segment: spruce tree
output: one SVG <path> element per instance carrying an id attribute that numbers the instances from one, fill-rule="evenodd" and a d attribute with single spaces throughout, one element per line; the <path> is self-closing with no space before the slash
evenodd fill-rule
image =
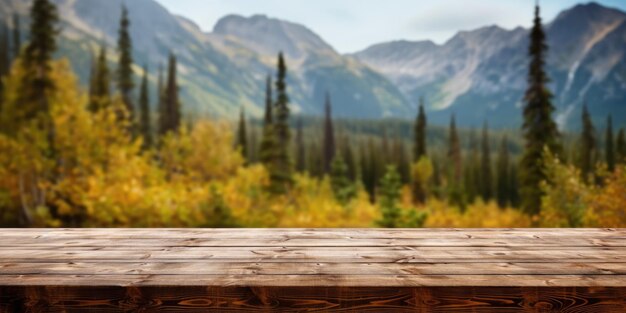
<path id="1" fill-rule="evenodd" d="M 557 155 L 561 153 L 559 141 L 559 135 L 556 123 L 551 119 L 554 108 L 551 102 L 552 95 L 547 86 L 549 79 L 544 68 L 547 51 L 546 37 L 541 22 L 539 6 L 536 5 L 534 23 L 530 35 L 529 55 L 531 59 L 528 74 L 528 87 L 524 96 L 525 105 L 523 109 L 524 120 L 523 131 L 525 142 L 525 147 L 520 165 L 520 177 L 522 208 L 527 214 L 536 215 L 541 211 L 541 198 L 543 194 L 540 186 L 547 178 L 544 171 L 543 155 L 545 147 Z"/>
<path id="2" fill-rule="evenodd" d="M 135 85 L 133 78 L 132 63 L 133 65 L 132 50 L 132 43 L 129 31 L 130 21 L 128 17 L 128 12 L 126 6 L 122 4 L 122 9 L 118 37 L 118 45 L 117 47 L 119 56 L 117 74 L 117 87 L 122 97 L 122 99 L 129 114 L 131 121 L 134 121 L 134 106 L 132 100 L 132 92 Z"/>
<path id="3" fill-rule="evenodd" d="M 449 143 L 448 156 L 450 172 L 449 171 L 448 186 L 449 200 L 452 205 L 457 205 L 463 212 L 465 209 L 465 202 L 462 184 L 463 171 L 460 141 L 457 132 L 455 120 L 455 116 L 453 114 L 450 121 L 449 136 Z"/>
<path id="4" fill-rule="evenodd" d="M 150 114 L 149 94 L 148 77 L 148 70 L 146 66 L 143 67 L 144 75 L 141 84 L 140 91 L 140 95 L 138 100 L 140 112 L 139 128 L 140 132 L 143 137 L 143 148 L 146 149 L 150 148 L 153 144 L 152 132 L 152 128 Z"/>
<path id="5" fill-rule="evenodd" d="M 341 154 L 337 154 L 333 160 L 330 173 L 331 184 L 335 198 L 338 202 L 345 205 L 347 203 L 355 196 L 356 190 L 348 176 L 348 168 Z"/>
<path id="6" fill-rule="evenodd" d="M 335 137 L 334 133 L 332 117 L 331 112 L 331 103 L 330 96 L 327 92 L 326 94 L 324 110 L 325 111 L 324 128 L 324 132 L 323 145 L 324 149 L 323 153 L 324 159 L 324 167 L 325 173 L 329 173 L 331 168 L 331 163 L 335 156 Z"/>
<path id="7" fill-rule="evenodd" d="M 270 174 L 273 190 L 279 193 L 285 192 L 292 182 L 292 166 L 289 154 L 290 133 L 288 119 L 289 121 L 289 98 L 287 94 L 287 85 L 286 81 L 287 73 L 287 69 L 282 52 L 278 55 L 277 78 L 275 85 L 277 94 L 274 107 L 275 109 L 275 116 L 274 129 L 277 143 L 276 147 L 275 162 L 275 166 Z"/>
<path id="8" fill-rule="evenodd" d="M 303 125 L 302 118 L 300 117 L 297 122 L 296 137 L 296 144 L 295 142 L 296 150 L 296 170 L 301 173 L 305 172 L 307 168 L 306 165 L 306 151 L 304 142 Z"/>
<path id="9" fill-rule="evenodd" d="M 621 164 L 622 164 L 626 163 L 626 136 L 625 132 L 623 128 L 622 127 L 618 133 L 616 145 L 616 163 Z"/>
<path id="10" fill-rule="evenodd" d="M 93 76 L 93 85 L 89 101 L 89 107 L 90 111 L 95 112 L 107 106 L 110 100 L 110 75 L 107 62 L 107 54 L 105 45 L 103 44 L 100 49 Z"/>
<path id="11" fill-rule="evenodd" d="M 496 163 L 496 169 L 497 167 L 496 176 L 497 174 L 496 183 L 496 195 L 498 206 L 501 208 L 505 208 L 509 203 L 510 193 L 510 189 L 509 185 L 511 184 L 509 173 L 510 169 L 509 156 L 508 144 L 506 134 L 502 139 L 500 146 Z"/>
<path id="12" fill-rule="evenodd" d="M 480 157 L 479 146 L 475 130 L 471 129 L 469 136 L 469 152 L 464 163 L 464 178 L 464 189 L 467 200 L 470 203 L 474 201 L 476 197 L 482 195 L 481 182 L 481 176 Z"/>
<path id="13" fill-rule="evenodd" d="M 249 132 L 250 132 L 249 140 L 248 163 L 251 164 L 257 163 L 259 161 L 258 150 L 258 135 L 257 128 L 255 127 L 251 127 Z"/>
<path id="14" fill-rule="evenodd" d="M 21 39 L 21 31 L 20 18 L 18 14 L 14 14 L 13 19 L 13 52 L 12 59 L 14 60 L 18 58 L 19 57 L 22 46 Z"/>
<path id="15" fill-rule="evenodd" d="M 26 70 L 28 72 L 22 85 L 23 90 L 20 94 L 23 105 L 23 115 L 26 119 L 30 119 L 41 113 L 45 115 L 49 113 L 47 94 L 50 89 L 54 88 L 53 82 L 50 76 L 51 62 L 53 55 L 56 50 L 57 46 L 56 36 L 58 33 L 57 25 L 58 21 L 57 7 L 48 0 L 34 0 L 31 9 L 30 40 L 24 51 L 24 55 L 23 59 Z M 48 128 L 52 127 L 49 121 L 45 122 Z M 53 135 L 53 130 L 49 128 L 51 137 Z"/>
<path id="16" fill-rule="evenodd" d="M 176 57 L 172 54 L 170 54 L 168 65 L 168 74 L 163 95 L 163 112 L 164 116 L 162 118 L 163 124 L 161 127 L 161 134 L 165 134 L 169 132 L 175 132 L 179 129 L 181 121 L 180 102 L 178 93 L 177 74 L 177 64 Z"/>
<path id="17" fill-rule="evenodd" d="M 480 182 L 481 194 L 484 201 L 487 202 L 491 200 L 493 196 L 493 183 L 491 156 L 491 152 L 489 144 L 489 139 L 488 126 L 487 122 L 485 122 L 482 133 L 481 146 L 481 169 Z"/>
<path id="18" fill-rule="evenodd" d="M 248 143 L 247 136 L 248 138 L 246 123 L 245 112 L 243 106 L 240 111 L 239 122 L 237 132 L 237 139 L 236 146 L 241 149 L 241 153 L 244 159 L 248 160 Z"/>
<path id="19" fill-rule="evenodd" d="M 584 181 L 588 182 L 594 171 L 595 164 L 594 160 L 596 149 L 596 143 L 594 135 L 595 130 L 589 113 L 586 105 L 584 105 L 582 115 L 582 131 L 580 140 L 581 144 L 580 157 L 580 164 L 581 176 Z"/>
<path id="20" fill-rule="evenodd" d="M 344 144 L 341 150 L 342 151 L 342 155 L 345 161 L 346 165 L 348 169 L 348 176 L 351 181 L 356 181 L 358 177 L 358 171 L 357 164 L 353 150 L 353 148 L 347 138 L 344 138 Z"/>
<path id="21" fill-rule="evenodd" d="M 400 176 L 394 166 L 387 166 L 386 172 L 380 182 L 379 205 L 382 214 L 382 218 L 377 222 L 378 226 L 388 228 L 394 228 L 399 227 L 401 222 L 402 212 L 397 203 L 400 199 L 402 186 Z"/>
<path id="22" fill-rule="evenodd" d="M 462 164 L 461 153 L 460 140 L 457 132 L 455 120 L 455 116 L 453 114 L 450 121 L 449 134 L 449 140 L 448 157 L 450 161 L 450 166 L 451 172 L 450 179 L 451 183 L 455 184 L 459 184 L 461 182 L 462 174 Z"/>
<path id="23" fill-rule="evenodd" d="M 427 151 L 426 144 L 426 136 L 427 120 L 424 109 L 423 98 L 420 99 L 419 112 L 417 118 L 416 118 L 414 134 L 415 138 L 414 151 L 414 161 L 418 161 L 421 157 L 425 156 Z"/>
<path id="24" fill-rule="evenodd" d="M 615 169 L 615 160 L 614 141 L 612 123 L 612 117 L 609 115 L 607 118 L 607 126 L 605 140 L 605 156 L 608 170 L 612 173 Z"/>

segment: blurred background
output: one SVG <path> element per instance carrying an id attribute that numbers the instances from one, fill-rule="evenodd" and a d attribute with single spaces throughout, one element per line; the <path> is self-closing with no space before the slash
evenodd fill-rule
<path id="1" fill-rule="evenodd" d="M 626 2 L 613 0 L 586 3 L 574 0 L 550 1 L 441 1 L 434 4 L 400 0 L 384 3 L 377 1 L 125 0 L 0 0 L 0 225 L 7 227 L 544 227 L 623 227 L 626 223 Z"/>

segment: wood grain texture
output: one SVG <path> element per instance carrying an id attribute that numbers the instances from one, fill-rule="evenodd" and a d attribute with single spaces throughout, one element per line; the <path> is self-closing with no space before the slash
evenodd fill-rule
<path id="1" fill-rule="evenodd" d="M 626 312 L 626 229 L 236 229 L 0 229 L 0 312 L 330 312 Z"/>

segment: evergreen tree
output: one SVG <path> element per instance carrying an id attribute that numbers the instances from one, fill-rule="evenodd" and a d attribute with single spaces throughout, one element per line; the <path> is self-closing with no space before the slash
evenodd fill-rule
<path id="1" fill-rule="evenodd" d="M 583 106 L 582 121 L 582 130 L 580 142 L 581 142 L 580 158 L 580 162 L 581 176 L 584 181 L 589 181 L 589 177 L 593 174 L 595 165 L 594 158 L 596 150 L 596 143 L 594 135 L 595 130 L 589 113 L 586 105 Z"/>
<path id="2" fill-rule="evenodd" d="M 356 181 L 358 178 L 358 172 L 357 164 L 353 150 L 352 146 L 346 137 L 343 141 L 344 143 L 342 149 L 342 156 L 344 156 L 345 162 L 348 169 L 348 178 L 352 181 Z"/>
<path id="3" fill-rule="evenodd" d="M 306 153 L 305 149 L 303 129 L 302 118 L 300 117 L 297 122 L 296 139 L 296 170 L 302 173 L 306 171 Z"/>
<path id="4" fill-rule="evenodd" d="M 616 145 L 616 160 L 618 164 L 622 164 L 626 163 L 626 136 L 625 132 L 623 128 L 622 127 L 618 133 Z"/>
<path id="5" fill-rule="evenodd" d="M 249 164 L 253 164 L 258 162 L 259 161 L 258 148 L 258 135 L 257 128 L 255 127 L 251 127 L 250 132 L 249 152 L 248 153 L 249 156 L 248 161 Z"/>
<path id="6" fill-rule="evenodd" d="M 496 163 L 497 170 L 496 174 L 497 174 L 496 182 L 497 186 L 496 190 L 497 203 L 500 208 L 505 208 L 509 203 L 510 193 L 510 189 L 509 185 L 511 184 L 509 173 L 510 169 L 509 156 L 508 144 L 506 134 L 502 139 L 500 146 Z"/>
<path id="7" fill-rule="evenodd" d="M 24 89 L 21 93 L 25 118 L 30 119 L 41 113 L 48 115 L 48 101 L 46 96 L 49 90 L 54 88 L 52 80 L 49 75 L 51 68 L 51 61 L 54 53 L 57 47 L 56 36 L 58 32 L 57 28 L 58 16 L 56 6 L 48 0 L 34 0 L 31 10 L 30 40 L 24 51 L 24 56 L 23 60 L 28 73 L 22 85 Z"/>
<path id="8" fill-rule="evenodd" d="M 452 115 L 450 124 L 449 135 L 449 143 L 448 156 L 450 171 L 448 182 L 448 192 L 449 202 L 453 205 L 457 205 L 463 212 L 465 209 L 465 202 L 462 184 L 463 171 L 461 150 L 459 137 L 458 137 L 454 115 Z"/>
<path id="9" fill-rule="evenodd" d="M 21 39 L 21 31 L 20 18 L 18 14 L 14 14 L 13 19 L 13 59 L 17 59 L 19 57 L 22 46 Z"/>
<path id="10" fill-rule="evenodd" d="M 423 98 L 420 99 L 419 112 L 417 118 L 416 118 L 414 134 L 415 138 L 414 153 L 414 161 L 418 161 L 421 157 L 425 156 L 427 151 L 426 148 L 426 136 L 427 120 L 424 109 Z"/>
<path id="11" fill-rule="evenodd" d="M 482 195 L 481 182 L 481 177 L 480 156 L 478 143 L 475 130 L 471 129 L 469 136 L 469 154 L 464 163 L 464 188 L 466 197 L 468 202 L 472 203 L 476 197 Z"/>
<path id="12" fill-rule="evenodd" d="M 487 122 L 485 122 L 482 133 L 481 148 L 481 174 L 480 176 L 481 180 L 480 185 L 482 197 L 485 202 L 487 202 L 491 200 L 493 196 L 493 188 L 491 154 L 489 143 L 489 139 L 488 126 Z"/>
<path id="13" fill-rule="evenodd" d="M 117 74 L 117 87 L 122 97 L 122 99 L 130 116 L 130 120 L 134 122 L 134 106 L 132 102 L 132 92 L 135 85 L 133 78 L 132 63 L 133 65 L 132 50 L 132 43 L 129 31 L 130 22 L 127 9 L 125 5 L 123 5 L 121 15 L 118 37 L 118 45 L 117 47 L 119 56 Z"/>
<path id="14" fill-rule="evenodd" d="M 330 96 L 328 93 L 326 94 L 325 105 L 324 134 L 323 143 L 324 150 L 323 152 L 324 160 L 324 167 L 325 173 L 329 173 L 331 168 L 331 163 L 334 159 L 335 155 L 335 137 L 334 133 L 332 117 L 331 112 L 331 105 Z"/>
<path id="15" fill-rule="evenodd" d="M 531 59 L 528 74 L 528 86 L 524 99 L 526 103 L 523 110 L 524 117 L 523 130 L 525 142 L 525 147 L 520 166 L 520 176 L 522 208 L 527 214 L 535 215 L 539 213 L 541 208 L 541 198 L 543 194 L 541 190 L 540 184 L 547 179 L 544 170 L 543 155 L 545 147 L 559 156 L 561 152 L 558 129 L 551 116 L 554 110 L 551 100 L 552 95 L 547 86 L 549 79 L 544 69 L 547 50 L 546 37 L 542 27 L 539 6 L 536 6 L 534 24 L 530 34 L 530 40 L 529 55 Z"/>
<path id="16" fill-rule="evenodd" d="M 342 154 L 337 154 L 332 163 L 330 174 L 331 184 L 333 191 L 334 195 L 338 202 L 344 205 L 348 203 L 356 194 L 356 190 L 354 186 L 350 180 L 348 176 L 348 168 L 341 155 Z"/>
<path id="17" fill-rule="evenodd" d="M 239 122 L 237 133 L 237 139 L 236 146 L 240 148 L 242 156 L 247 160 L 248 158 L 248 146 L 246 121 L 244 109 L 242 106 L 240 113 Z"/>
<path id="18" fill-rule="evenodd" d="M 179 129 L 181 121 L 180 102 L 178 93 L 176 57 L 172 54 L 170 54 L 168 65 L 168 74 L 166 83 L 164 87 L 163 96 L 163 110 L 161 119 L 163 124 L 160 127 L 160 133 L 164 135 L 169 132 L 175 132 Z"/>
<path id="19" fill-rule="evenodd" d="M 287 69 L 282 52 L 278 56 L 278 62 L 276 88 L 277 96 L 275 104 L 275 115 L 274 130 L 277 143 L 276 148 L 275 161 L 275 165 L 270 174 L 273 190 L 279 193 L 285 192 L 292 182 L 292 166 L 289 154 L 290 133 L 288 119 L 289 121 L 289 98 L 287 94 L 287 85 L 286 83 Z"/>
<path id="20" fill-rule="evenodd" d="M 386 228 L 394 228 L 399 227 L 402 212 L 397 203 L 400 199 L 402 186 L 400 176 L 394 166 L 388 166 L 385 174 L 380 183 L 379 206 L 383 217 L 377 222 L 378 226 Z"/>
<path id="21" fill-rule="evenodd" d="M 110 100 L 110 75 L 107 62 L 107 53 L 104 43 L 101 47 L 95 67 L 92 79 L 92 89 L 90 93 L 89 108 L 93 113 L 107 106 Z"/>
<path id="22" fill-rule="evenodd" d="M 450 123 L 449 132 L 449 142 L 448 157 L 450 161 L 450 167 L 452 172 L 451 177 L 451 182 L 458 185 L 461 181 L 462 175 L 462 161 L 460 141 L 456 128 L 455 117 L 456 116 L 452 115 Z"/>
<path id="23" fill-rule="evenodd" d="M 612 123 L 612 117 L 609 115 L 607 118 L 607 125 L 605 141 L 605 156 L 608 170 L 612 173 L 615 169 L 615 160 L 614 141 Z"/>
<path id="24" fill-rule="evenodd" d="M 150 114 L 148 76 L 148 70 L 144 65 L 144 75 L 141 83 L 139 100 L 140 118 L 139 124 L 140 132 L 143 137 L 143 148 L 145 149 L 150 148 L 153 144 L 152 132 L 152 128 Z"/>

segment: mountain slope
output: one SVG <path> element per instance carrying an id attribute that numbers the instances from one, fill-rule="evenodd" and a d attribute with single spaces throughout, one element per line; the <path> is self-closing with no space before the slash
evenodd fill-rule
<path id="1" fill-rule="evenodd" d="M 62 21 L 59 56 L 68 57 L 84 83 L 87 79 L 91 55 L 103 41 L 109 46 L 111 66 L 115 65 L 115 45 L 122 2 L 128 7 L 136 68 L 136 74 L 141 74 L 140 66 L 147 65 L 151 72 L 151 84 L 156 82 L 156 69 L 163 65 L 170 51 L 178 55 L 180 76 L 181 95 L 187 115 L 195 117 L 204 115 L 234 117 L 243 105 L 250 114 L 260 116 L 264 100 L 265 76 L 274 72 L 276 56 L 279 50 L 284 50 L 287 56 L 287 64 L 290 69 L 288 81 L 294 112 L 302 112 L 306 114 L 322 114 L 323 93 L 329 91 L 333 97 L 339 115 L 370 118 L 405 114 L 412 110 L 402 93 L 384 77 L 348 57 L 341 56 L 319 37 L 301 25 L 257 16 L 249 18 L 229 16 L 221 20 L 216 27 L 216 33 L 204 33 L 193 22 L 171 14 L 154 0 L 53 0 L 58 6 Z M 9 19 L 14 12 L 27 19 L 30 0 L 6 0 L 8 4 L 0 9 L 0 21 L 10 25 Z M 270 31 L 261 37 L 259 30 Z"/>
<path id="2" fill-rule="evenodd" d="M 431 119 L 438 123 L 445 123 L 452 112 L 462 117 L 458 119 L 462 125 L 479 126 L 486 118 L 495 126 L 519 125 L 521 118 L 520 108 L 526 84 L 528 31 L 522 28 L 506 30 L 493 26 L 466 32 L 461 32 L 442 45 L 425 44 L 421 42 L 402 42 L 403 53 L 397 53 L 399 42 L 394 42 L 376 45 L 355 54 L 356 58 L 390 78 L 412 101 L 417 101 L 419 97 L 425 97 L 431 109 Z M 603 123 L 607 114 L 611 113 L 620 125 L 625 125 L 626 86 L 624 86 L 624 44 L 626 13 L 590 3 L 576 6 L 559 14 L 555 20 L 546 25 L 549 49 L 548 71 L 552 80 L 551 86 L 555 96 L 554 101 L 557 108 L 556 118 L 563 127 L 576 129 L 579 125 L 579 114 L 583 99 L 587 99 L 597 124 Z"/>

